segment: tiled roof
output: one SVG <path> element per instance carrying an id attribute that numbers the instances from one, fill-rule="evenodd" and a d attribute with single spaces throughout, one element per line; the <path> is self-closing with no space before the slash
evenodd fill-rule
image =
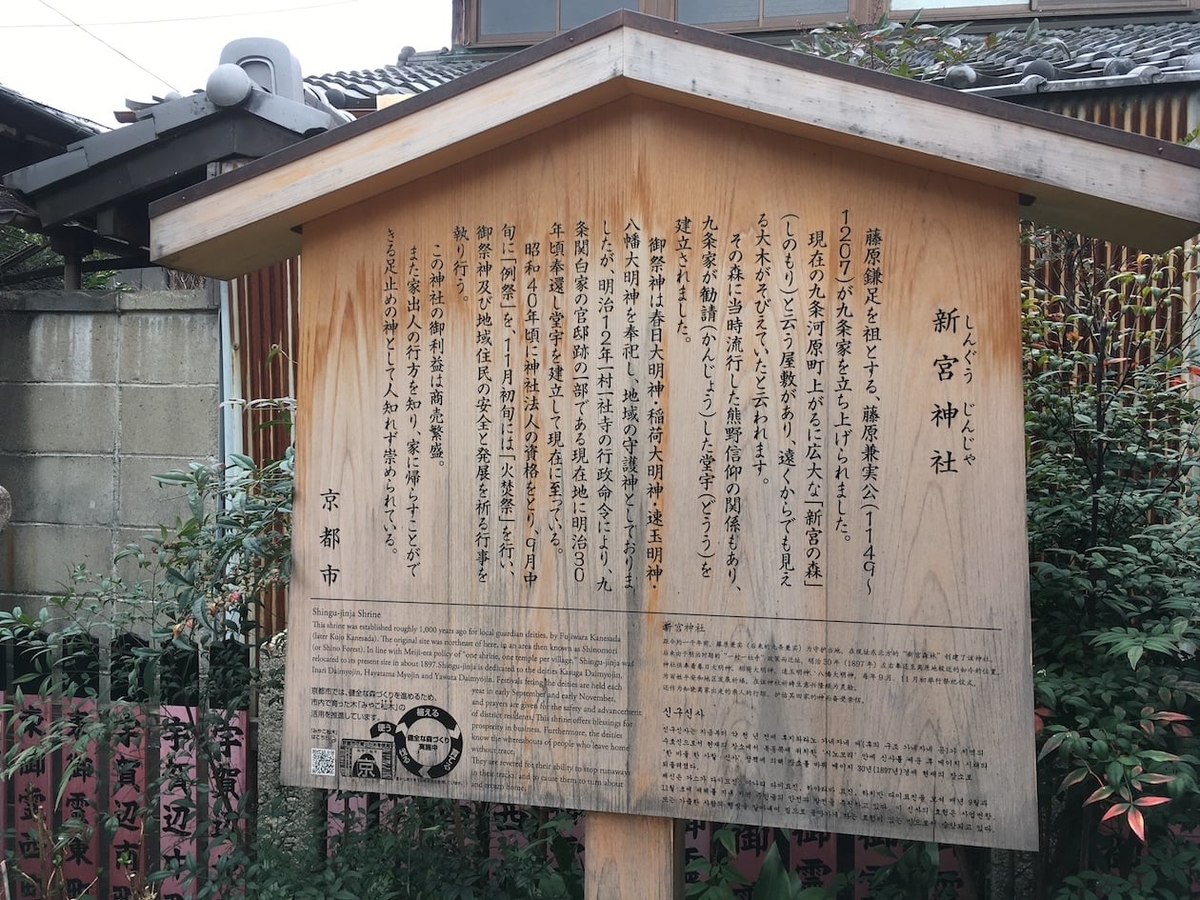
<path id="1" fill-rule="evenodd" d="M 55 108 L 32 99 L 17 91 L 0 83 L 0 103 L 7 109 L 20 109 L 30 116 L 38 119 L 46 130 L 55 129 L 66 139 L 77 140 L 108 130 L 103 126 L 84 118 Z"/>
<path id="2" fill-rule="evenodd" d="M 449 82 L 487 64 L 489 58 L 449 58 L 449 53 L 424 53 L 420 54 L 402 54 L 395 64 L 367 70 L 344 71 L 305 78 L 305 84 L 333 107 L 351 111 L 376 109 L 376 96 L 393 94 L 412 96 Z"/>
<path id="3" fill-rule="evenodd" d="M 446 59 L 448 53 L 430 52 L 399 58 L 396 64 L 373 69 L 353 70 L 304 77 L 305 88 L 313 94 L 309 105 L 327 104 L 332 108 L 360 114 L 377 109 L 377 95 L 412 96 L 449 82 L 487 64 L 493 57 Z M 133 122 L 146 111 L 163 102 L 165 98 L 155 97 L 150 101 L 126 101 L 128 110 L 116 112 L 117 119 L 124 123 Z"/>
<path id="4" fill-rule="evenodd" d="M 150 201 L 205 180 L 209 163 L 232 158 L 258 158 L 348 121 L 351 117 L 343 112 L 311 105 L 263 90 L 242 73 L 243 94 L 233 96 L 219 78 L 216 89 L 150 104 L 139 104 L 130 124 L 76 141 L 62 153 L 0 175 L 2 184 L 21 193 L 25 201 L 34 207 L 44 229 L 78 222 L 109 238 L 137 247 L 149 247 L 149 220 L 145 210 Z"/>
<path id="5" fill-rule="evenodd" d="M 1050 91 L 1080 91 L 1176 82 L 1200 82 L 1200 21 L 1036 29 L 1018 29 L 991 36 L 964 34 L 958 36 L 968 46 L 961 64 L 932 67 L 927 79 L 967 92 L 1002 97 Z M 346 71 L 306 77 L 304 82 L 334 107 L 360 112 L 375 109 L 378 94 L 414 95 L 450 81 L 487 64 L 495 55 L 475 57 L 472 53 L 444 51 L 401 55 L 396 64 L 374 69 Z M 910 61 L 918 75 L 923 63 L 933 59 L 918 56 Z"/>
<path id="6" fill-rule="evenodd" d="M 919 54 L 909 60 L 913 75 L 966 92 L 1016 99 L 1041 92 L 1106 89 L 1178 82 L 1200 82 L 1200 25 L 1200 21 L 1018 30 L 991 36 L 959 34 L 967 48 L 954 66 Z M 275 120 L 266 113 L 278 106 L 289 141 L 333 126 L 377 108 L 379 95 L 415 96 L 474 71 L 503 55 L 503 51 L 447 50 L 416 53 L 405 47 L 394 64 L 372 69 L 343 71 L 303 78 L 305 99 L 295 104 L 256 89 L 247 108 L 261 118 Z M 7 185 L 30 193 L 98 167 L 99 163 L 134 149 L 149 150 L 167 132 L 234 113 L 215 109 L 203 92 L 163 102 L 132 104 L 122 119 L 131 125 L 110 133 L 96 134 L 100 126 L 38 104 L 0 86 L 0 107 L 8 106 L 8 114 L 31 114 L 65 132 L 63 143 L 84 139 L 66 154 L 8 175 Z M 48 221 L 59 221 L 80 215 L 80 209 L 59 210 Z M 273 146 L 242 155 L 261 155 Z M 46 217 L 40 198 L 37 209 Z"/>
<path id="7" fill-rule="evenodd" d="M 37 222 L 37 214 L 35 209 L 27 203 L 19 192 L 4 186 L 0 184 L 0 225 L 6 225 L 13 224 L 26 225 Z"/>
<path id="8" fill-rule="evenodd" d="M 1200 82 L 1200 22 L 1177 22 L 1037 30 L 1034 34 L 1019 29 L 990 38 L 961 36 L 973 45 L 962 64 L 952 66 L 935 80 L 957 89 L 990 96 L 1009 97 L 1040 92 L 1093 90 L 1177 82 Z"/>
<path id="9" fill-rule="evenodd" d="M 79 140 L 98 134 L 105 130 L 98 124 L 38 102 L 0 83 L 0 174 L 62 152 L 69 145 Z"/>
<path id="10" fill-rule="evenodd" d="M 34 100 L 9 87 L 0 84 L 0 175 L 22 166 L 30 165 L 62 153 L 69 145 L 104 132 L 102 126 Z M 0 226 L 15 225 L 31 231 L 42 230 L 37 211 L 18 190 L 0 185 Z"/>

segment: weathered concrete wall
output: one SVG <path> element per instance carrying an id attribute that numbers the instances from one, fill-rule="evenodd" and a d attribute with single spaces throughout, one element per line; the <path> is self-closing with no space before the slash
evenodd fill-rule
<path id="1" fill-rule="evenodd" d="M 113 553 L 159 522 L 169 522 L 186 511 L 177 488 L 161 488 L 151 477 L 218 454 L 219 323 L 217 306 L 206 291 L 81 292 L 0 292 L 0 483 L 12 493 L 13 519 L 0 536 L 0 603 L 26 605 L 60 591 L 75 564 L 85 563 L 96 572 L 111 572 Z"/>

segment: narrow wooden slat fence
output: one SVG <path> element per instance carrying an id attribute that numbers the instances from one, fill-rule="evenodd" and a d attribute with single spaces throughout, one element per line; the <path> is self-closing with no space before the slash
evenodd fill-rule
<path id="1" fill-rule="evenodd" d="M 13 705 L 4 716 L 0 752 L 29 747 L 45 738 L 55 718 L 75 723 L 82 730 L 107 720 L 107 741 L 85 741 L 80 754 L 67 747 L 27 764 L 3 784 L 0 825 L 13 898 L 88 895 L 119 900 L 138 899 L 137 887 L 154 871 L 180 869 L 157 885 L 160 900 L 193 898 L 230 847 L 231 835 L 253 835 L 253 811 L 259 794 L 255 740 L 257 721 L 248 707 L 208 715 L 199 703 L 198 669 L 208 669 L 210 696 L 218 707 L 229 697 L 222 687 L 238 681 L 248 660 L 243 646 L 220 646 L 207 666 L 178 665 L 159 681 L 166 686 L 157 705 L 122 688 L 122 678 L 101 677 L 99 644 L 92 678 L 77 665 L 70 678 L 93 692 L 88 698 L 63 698 L 34 692 L 37 683 L 17 683 L 33 667 L 6 647 L 0 705 Z M 899 841 L 743 826 L 735 828 L 734 866 L 752 880 L 771 845 L 778 843 L 807 886 L 828 884 L 836 872 L 856 867 L 870 871 L 886 862 Z M 378 795 L 321 792 L 327 816 L 325 851 L 336 853 L 338 832 L 350 822 L 388 822 L 387 809 L 407 802 L 401 797 L 378 803 Z M 534 810 L 518 806 L 487 803 L 485 815 L 495 844 L 523 833 Z M 938 898 L 973 898 L 978 894 L 952 849 L 946 848 Z M 718 824 L 694 821 L 684 824 L 684 865 L 713 855 Z M 749 899 L 750 883 L 735 888 L 736 897 Z M 582 818 L 573 833 L 586 843 Z"/>

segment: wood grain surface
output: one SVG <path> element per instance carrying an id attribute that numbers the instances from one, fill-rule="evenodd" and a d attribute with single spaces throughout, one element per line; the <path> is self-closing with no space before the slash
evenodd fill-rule
<path id="1" fill-rule="evenodd" d="M 628 97 L 305 225 L 298 474 L 284 771 L 294 784 L 584 808 L 620 814 L 729 821 L 1029 849 L 1036 845 L 1017 272 L 1016 194 L 640 97 Z"/>

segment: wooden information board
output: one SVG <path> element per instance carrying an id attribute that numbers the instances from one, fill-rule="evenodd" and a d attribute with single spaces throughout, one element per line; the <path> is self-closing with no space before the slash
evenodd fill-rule
<path id="1" fill-rule="evenodd" d="M 285 779 L 309 786 L 490 800 L 1032 849 L 1036 846 L 1015 194 L 632 95 L 304 225 L 299 465 L 284 751 Z"/>

